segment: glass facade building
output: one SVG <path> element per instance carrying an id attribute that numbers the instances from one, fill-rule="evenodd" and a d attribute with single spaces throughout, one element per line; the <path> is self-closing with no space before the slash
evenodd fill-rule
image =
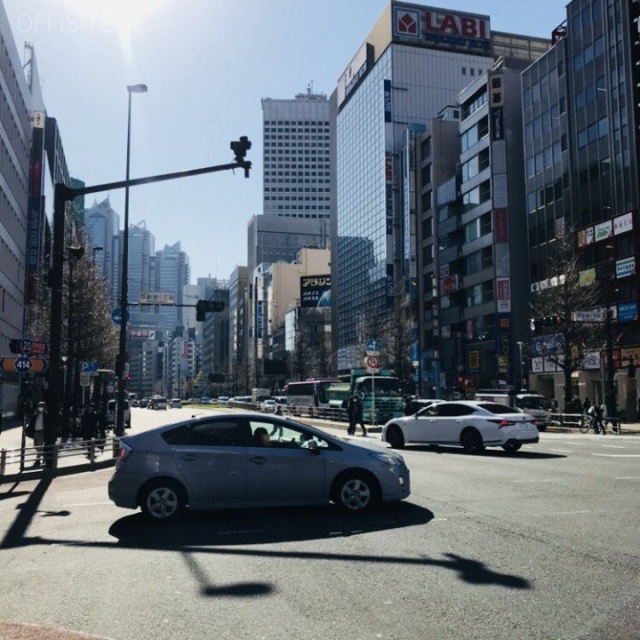
<path id="1" fill-rule="evenodd" d="M 575 251 L 579 257 L 584 278 L 608 292 L 608 312 L 615 329 L 616 343 L 612 362 L 620 407 L 631 411 L 637 396 L 636 382 L 627 378 L 626 367 L 629 362 L 640 359 L 640 324 L 638 320 L 638 302 L 640 298 L 640 279 L 636 262 L 640 249 L 638 163 L 638 108 L 640 69 L 637 0 L 575 0 L 567 5 L 567 21 L 554 31 L 554 47 L 523 73 L 523 94 L 526 190 L 530 253 L 530 272 L 532 293 L 544 287 L 557 275 L 549 271 L 555 235 L 569 229 L 575 235 Z M 600 366 L 578 372 L 576 391 L 601 400 L 603 389 Z M 557 372 L 540 367 L 538 387 L 546 391 L 559 385 Z"/>

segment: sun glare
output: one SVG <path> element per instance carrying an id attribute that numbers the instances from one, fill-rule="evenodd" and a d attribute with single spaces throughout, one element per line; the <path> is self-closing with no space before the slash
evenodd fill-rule
<path id="1" fill-rule="evenodd" d="M 122 46 L 125 51 L 129 51 L 133 32 L 139 29 L 144 31 L 144 21 L 160 11 L 169 4 L 170 0 L 66 0 L 66 9 L 81 16 L 91 13 L 94 19 L 99 19 L 104 28 L 117 34 Z"/>

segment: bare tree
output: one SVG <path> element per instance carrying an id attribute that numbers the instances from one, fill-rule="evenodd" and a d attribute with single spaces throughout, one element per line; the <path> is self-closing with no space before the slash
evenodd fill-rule
<path id="1" fill-rule="evenodd" d="M 534 320 L 539 325 L 544 318 L 551 319 L 543 330 L 549 338 L 539 340 L 541 355 L 553 363 L 564 373 L 564 396 L 565 410 L 569 410 L 573 403 L 573 393 L 571 383 L 572 373 L 582 369 L 588 352 L 601 349 L 604 337 L 602 324 L 582 321 L 581 314 L 598 307 L 602 300 L 602 293 L 596 283 L 584 280 L 581 271 L 581 256 L 576 250 L 574 243 L 575 234 L 571 230 L 556 236 L 549 264 L 549 274 L 553 274 L 534 295 L 531 304 L 531 308 Z"/>

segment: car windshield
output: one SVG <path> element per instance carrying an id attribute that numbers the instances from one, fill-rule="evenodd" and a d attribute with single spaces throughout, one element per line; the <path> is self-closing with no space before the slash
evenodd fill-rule
<path id="1" fill-rule="evenodd" d="M 549 400 L 542 396 L 531 396 L 517 399 L 517 406 L 522 409 L 548 410 L 551 408 L 551 404 Z"/>

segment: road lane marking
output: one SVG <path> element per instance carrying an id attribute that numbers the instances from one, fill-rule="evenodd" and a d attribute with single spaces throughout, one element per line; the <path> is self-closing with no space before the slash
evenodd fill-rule
<path id="1" fill-rule="evenodd" d="M 602 445 L 603 448 L 610 448 L 625 449 L 626 447 L 622 445 Z"/>
<path id="2" fill-rule="evenodd" d="M 550 450 L 551 452 L 564 453 L 570 453 L 573 451 L 571 450 L 557 449 L 551 448 Z"/>
<path id="3" fill-rule="evenodd" d="M 550 515 L 565 515 L 584 514 L 588 514 L 592 513 L 591 511 L 587 510 L 577 510 L 573 511 L 564 511 L 556 512 Z"/>
<path id="4" fill-rule="evenodd" d="M 114 504 L 110 501 L 106 501 L 108 502 L 99 502 L 83 503 L 79 503 L 65 504 L 64 507 L 67 508 L 79 507 L 102 506 L 112 505 Z"/>
<path id="5" fill-rule="evenodd" d="M 562 482 L 562 480 L 560 479 L 535 479 L 531 480 L 516 480 L 512 482 L 515 483 L 535 483 L 540 482 L 545 483 Z"/>
<path id="6" fill-rule="evenodd" d="M 636 458 L 640 457 L 640 454 L 607 454 L 597 453 L 593 453 L 590 455 L 601 457 L 605 457 L 626 458 Z"/>
<path id="7" fill-rule="evenodd" d="M 616 477 L 613 479 L 618 480 L 640 480 L 640 476 L 626 476 L 622 477 Z"/>

